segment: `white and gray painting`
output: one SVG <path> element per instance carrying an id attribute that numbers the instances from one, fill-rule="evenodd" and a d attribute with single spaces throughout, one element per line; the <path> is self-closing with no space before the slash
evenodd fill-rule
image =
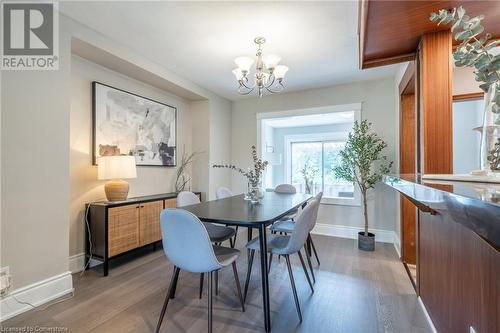
<path id="1" fill-rule="evenodd" d="M 95 108 L 94 112 L 95 122 L 94 134 L 95 138 L 95 157 L 118 154 L 135 156 L 137 165 L 175 166 L 176 162 L 176 109 L 172 107 L 120 90 L 95 82 Z"/>

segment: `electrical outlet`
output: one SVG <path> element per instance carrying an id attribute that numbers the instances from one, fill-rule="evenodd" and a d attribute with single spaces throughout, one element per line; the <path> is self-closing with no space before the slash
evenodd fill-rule
<path id="1" fill-rule="evenodd" d="M 471 326 L 470 325 L 469 333 L 476 333 L 476 330 Z"/>
<path id="2" fill-rule="evenodd" d="M 10 271 L 8 266 L 7 266 L 0 269 L 0 295 L 3 296 L 7 294 L 11 286 L 11 278 Z"/>

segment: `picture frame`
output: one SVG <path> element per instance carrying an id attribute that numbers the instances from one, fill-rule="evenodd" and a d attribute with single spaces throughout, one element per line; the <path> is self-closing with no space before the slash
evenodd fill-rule
<path id="1" fill-rule="evenodd" d="M 92 81 L 92 165 L 97 165 L 99 157 L 114 155 L 131 155 L 136 157 L 136 166 L 152 166 L 173 167 L 177 166 L 177 108 L 173 106 L 121 89 L 96 81 Z"/>

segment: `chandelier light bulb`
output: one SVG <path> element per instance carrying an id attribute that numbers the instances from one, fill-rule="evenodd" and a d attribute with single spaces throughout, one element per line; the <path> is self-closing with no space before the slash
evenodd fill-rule
<path id="1" fill-rule="evenodd" d="M 286 73 L 289 69 L 288 66 L 280 65 L 278 65 L 274 70 L 273 75 L 274 73 L 275 78 L 279 80 L 284 78 Z"/>
<path id="2" fill-rule="evenodd" d="M 276 68 L 276 67 L 281 60 L 281 57 L 277 56 L 279 55 L 271 54 L 267 54 L 269 55 L 264 55 L 262 60 L 263 60 L 265 67 L 269 70 Z"/>
<path id="3" fill-rule="evenodd" d="M 255 60 L 249 57 L 243 56 L 241 57 L 237 57 L 234 61 L 240 70 L 240 71 L 245 72 L 249 72 L 252 65 L 253 65 L 254 61 Z"/>

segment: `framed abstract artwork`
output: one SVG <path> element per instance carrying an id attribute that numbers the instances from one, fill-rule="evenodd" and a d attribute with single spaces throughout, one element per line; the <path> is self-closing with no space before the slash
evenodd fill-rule
<path id="1" fill-rule="evenodd" d="M 101 156 L 118 155 L 130 155 L 135 157 L 137 166 L 176 166 L 176 152 L 177 108 L 116 88 L 94 81 L 92 85 L 93 135 L 93 164 L 97 165 L 97 158 Z"/>

